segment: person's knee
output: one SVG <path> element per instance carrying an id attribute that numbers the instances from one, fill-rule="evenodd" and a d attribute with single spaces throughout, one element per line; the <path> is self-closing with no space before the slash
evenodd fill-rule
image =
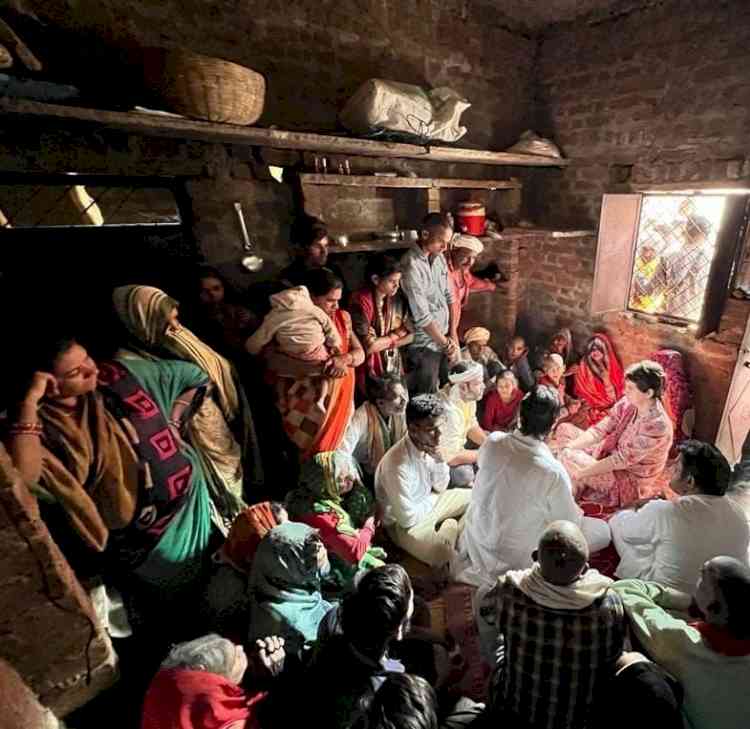
<path id="1" fill-rule="evenodd" d="M 582 531 L 588 543 L 591 552 L 597 552 L 609 546 L 612 540 L 609 526 L 605 521 L 588 517 L 584 517 L 582 525 Z"/>
<path id="2" fill-rule="evenodd" d="M 473 466 L 470 464 L 465 464 L 463 465 L 451 467 L 450 474 L 450 487 L 467 487 L 472 485 L 475 478 L 475 474 Z"/>

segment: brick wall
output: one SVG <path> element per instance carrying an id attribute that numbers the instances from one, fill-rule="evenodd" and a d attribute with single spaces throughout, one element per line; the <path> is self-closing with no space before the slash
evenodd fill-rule
<path id="1" fill-rule="evenodd" d="M 542 40 L 536 73 L 536 127 L 559 143 L 572 164 L 564 170 L 535 170 L 527 191 L 534 218 L 545 225 L 597 228 L 603 194 L 629 184 L 682 183 L 692 181 L 733 181 L 750 175 L 747 153 L 750 89 L 746 74 L 750 50 L 750 5 L 742 0 L 665 0 L 600 22 L 570 24 L 550 30 Z M 572 327 L 579 350 L 592 330 L 602 327 L 612 334 L 623 363 L 633 362 L 664 346 L 683 350 L 696 390 L 697 434 L 712 439 L 718 426 L 749 308 L 744 302 L 729 301 L 717 333 L 700 341 L 677 327 L 648 323 L 626 314 L 595 318 L 588 315 L 596 250 L 596 237 L 561 238 L 543 237 L 528 240 L 521 252 L 521 302 L 519 306 L 519 328 L 533 341 L 541 341 L 558 326 Z"/>
<path id="2" fill-rule="evenodd" d="M 661 348 L 677 349 L 686 355 L 685 361 L 696 392 L 696 436 L 710 440 L 715 438 L 750 308 L 750 303 L 729 298 L 718 332 L 699 340 L 685 330 L 669 325 L 649 322 L 626 313 L 592 317 L 589 312 L 596 244 L 596 236 L 555 237 L 549 233 L 526 236 L 521 242 L 518 317 L 518 328 L 533 348 L 545 344 L 551 333 L 562 327 L 571 327 L 576 348 L 580 354 L 587 339 L 594 331 L 605 331 L 611 335 L 617 351 L 624 365 L 643 359 Z"/>
<path id="3" fill-rule="evenodd" d="M 750 5 L 744 0 L 665 0 L 596 24 L 583 22 L 558 28 L 542 40 L 536 77 L 537 127 L 556 141 L 573 163 L 565 171 L 538 171 L 533 205 L 539 221 L 588 226 L 598 223 L 601 197 L 611 184 L 631 182 L 644 184 L 736 179 L 750 176 L 746 145 L 750 130 L 750 84 L 747 71 L 750 60 Z"/>
<path id="4" fill-rule="evenodd" d="M 68 0 L 28 0 L 24 3 L 43 19 L 72 33 L 73 37 L 131 52 L 133 46 L 178 46 L 244 64 L 264 73 L 268 81 L 266 109 L 260 123 L 317 130 L 335 130 L 339 108 L 365 79 L 378 77 L 431 86 L 451 85 L 474 104 L 462 117 L 469 128 L 468 144 L 503 147 L 511 144 L 528 123 L 531 78 L 535 41 L 506 29 L 506 20 L 490 0 L 297 0 L 290 2 L 267 0 L 239 3 L 228 0 L 136 0 L 126 3 L 110 0 L 93 3 L 75 3 Z M 112 70 L 90 62 L 90 55 L 76 70 L 89 91 L 105 93 L 112 84 Z M 71 67 L 70 56 L 76 54 L 76 44 L 70 42 L 58 65 Z"/>

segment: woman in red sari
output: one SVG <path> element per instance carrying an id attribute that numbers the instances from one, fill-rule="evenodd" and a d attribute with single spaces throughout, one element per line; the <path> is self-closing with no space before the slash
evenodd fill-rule
<path id="1" fill-rule="evenodd" d="M 409 326 L 406 302 L 400 294 L 401 269 L 397 260 L 387 255 L 379 255 L 369 261 L 366 273 L 366 285 L 351 296 L 350 306 L 353 329 L 364 345 L 366 357 L 364 364 L 357 368 L 357 385 L 361 395 L 366 396 L 366 381 L 368 377 L 381 377 L 388 372 L 403 376 L 404 371 L 400 348 L 411 343 L 414 338 Z"/>
<path id="2" fill-rule="evenodd" d="M 305 460 L 321 452 L 335 450 L 340 444 L 354 409 L 355 369 L 364 362 L 365 353 L 353 329 L 350 315 L 339 307 L 344 284 L 330 269 L 320 268 L 308 272 L 305 283 L 313 303 L 330 317 L 338 331 L 342 344 L 340 353 L 332 356 L 324 363 L 304 361 L 290 357 L 273 348 L 265 352 L 268 371 L 275 383 L 278 407 L 286 434 L 300 451 L 301 460 Z"/>
<path id="3" fill-rule="evenodd" d="M 584 403 L 581 426 L 585 428 L 596 424 L 606 417 L 614 404 L 624 395 L 624 372 L 609 337 L 603 333 L 596 333 L 587 342 L 585 353 L 575 371 L 573 387 L 574 397 Z"/>

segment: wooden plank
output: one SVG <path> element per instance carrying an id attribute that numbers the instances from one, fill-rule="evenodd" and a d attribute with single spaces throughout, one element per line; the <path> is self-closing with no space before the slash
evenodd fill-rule
<path id="1" fill-rule="evenodd" d="M 401 241 L 395 241 L 388 239 L 374 239 L 371 241 L 351 242 L 346 246 L 339 246 L 331 245 L 328 250 L 329 254 L 369 252 L 379 252 L 403 250 L 411 247 L 411 242 Z"/>
<path id="2" fill-rule="evenodd" d="M 392 143 L 328 135 L 197 121 L 176 116 L 142 112 L 124 112 L 97 110 L 2 97 L 0 101 L 0 112 L 9 117 L 34 118 L 73 122 L 87 122 L 106 128 L 153 136 L 162 136 L 219 143 L 243 144 L 281 149 L 294 149 L 341 155 L 415 159 L 427 161 L 511 166 L 566 167 L 569 161 L 539 156 L 458 148 Z"/>
<path id="3" fill-rule="evenodd" d="M 302 173 L 300 177 L 301 183 L 309 185 L 328 185 L 348 187 L 364 187 L 418 189 L 441 189 L 446 188 L 469 189 L 486 189 L 490 190 L 505 189 L 522 189 L 522 182 L 515 180 L 476 180 L 464 179 L 395 177 L 371 175 L 352 176 L 333 174 Z"/>

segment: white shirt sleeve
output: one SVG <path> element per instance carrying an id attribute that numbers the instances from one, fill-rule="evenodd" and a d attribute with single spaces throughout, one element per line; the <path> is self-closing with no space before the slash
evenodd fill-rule
<path id="1" fill-rule="evenodd" d="M 459 408 L 449 402 L 447 403 L 445 424 L 442 431 L 440 445 L 440 451 L 441 455 L 445 461 L 450 461 L 461 451 L 465 448 L 466 441 L 465 424 L 464 418 Z"/>
<path id="2" fill-rule="evenodd" d="M 610 527 L 613 535 L 617 540 L 632 544 L 642 545 L 651 543 L 656 541 L 659 535 L 659 522 L 663 519 L 669 519 L 674 510 L 673 503 L 666 501 L 652 501 L 638 510 L 624 510 L 614 515 L 610 521 Z"/>
<path id="3" fill-rule="evenodd" d="M 569 521 L 580 527 L 583 520 L 583 512 L 574 500 L 571 480 L 566 472 L 550 475 L 550 481 L 547 493 L 547 502 L 551 521 L 564 520 Z"/>
<path id="4" fill-rule="evenodd" d="M 355 456 L 358 450 L 358 446 L 363 439 L 367 432 L 367 415 L 364 408 L 360 406 L 355 411 L 348 425 L 340 445 L 337 450 Z"/>
<path id="5" fill-rule="evenodd" d="M 432 503 L 428 498 L 420 500 L 416 492 L 419 487 L 416 478 L 417 474 L 410 464 L 405 463 L 398 466 L 393 473 L 389 474 L 388 482 L 384 484 L 393 518 L 399 526 L 405 529 L 411 528 L 417 524 L 428 514 L 432 507 Z"/>
<path id="6" fill-rule="evenodd" d="M 446 463 L 436 461 L 430 457 L 429 458 L 431 469 L 430 475 L 431 479 L 431 487 L 432 491 L 439 494 L 446 490 L 450 481 L 450 468 Z"/>

